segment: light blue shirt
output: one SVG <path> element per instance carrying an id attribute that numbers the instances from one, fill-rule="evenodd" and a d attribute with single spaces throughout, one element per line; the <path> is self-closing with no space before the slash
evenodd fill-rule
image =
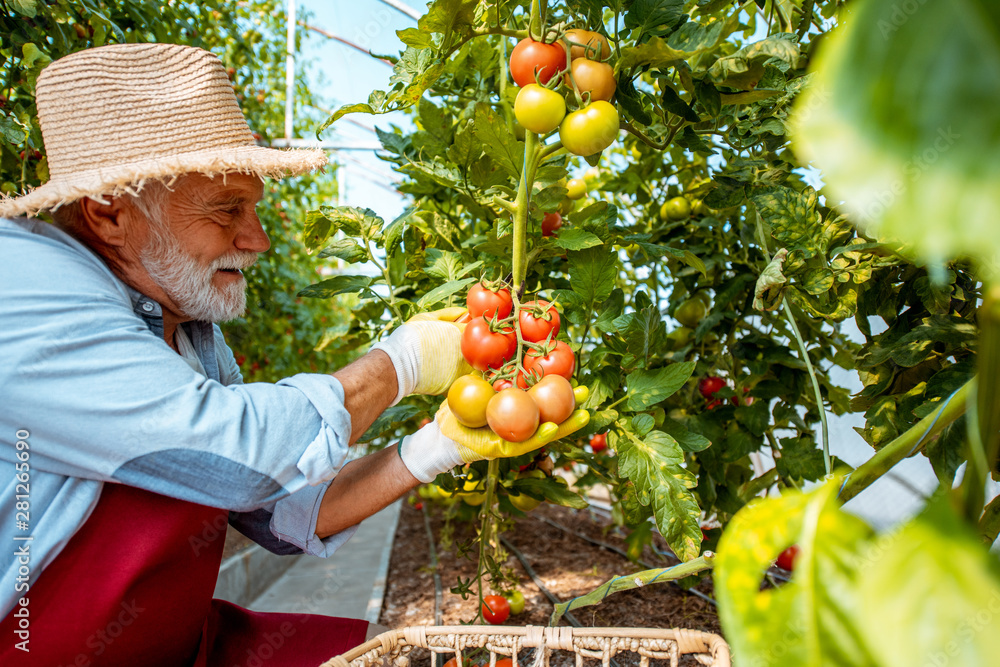
<path id="1" fill-rule="evenodd" d="M 97 503 L 104 483 L 123 483 L 179 499 L 230 510 L 230 523 L 272 552 L 329 556 L 354 533 L 355 527 L 321 540 L 314 532 L 322 496 L 347 458 L 351 425 L 341 384 L 329 375 L 299 374 L 276 383 L 245 383 L 217 325 L 196 321 L 183 325 L 207 374 L 202 375 L 165 343 L 160 305 L 121 282 L 97 254 L 51 224 L 32 219 L 0 219 L 0 575 L 0 619 L 9 614 L 17 599 L 31 594 L 19 589 L 17 549 L 29 547 L 29 582 L 35 582 L 87 519 Z M 123 550 L 128 550 L 128 529 L 124 526 L 120 538 Z"/>

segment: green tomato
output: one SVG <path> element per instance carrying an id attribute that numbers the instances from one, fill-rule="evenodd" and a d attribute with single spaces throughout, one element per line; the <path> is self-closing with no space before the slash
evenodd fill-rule
<path id="1" fill-rule="evenodd" d="M 618 112 L 612 104 L 602 100 L 594 102 L 585 108 L 567 114 L 560 127 L 560 138 L 564 147 L 571 153 L 584 157 L 599 153 L 612 144 L 617 137 L 620 130 Z"/>
<path id="2" fill-rule="evenodd" d="M 696 328 L 707 313 L 707 307 L 703 300 L 696 298 L 692 298 L 681 304 L 674 313 L 674 318 L 684 326 L 692 329 Z"/>
<path id="3" fill-rule="evenodd" d="M 516 615 L 522 613 L 525 607 L 525 599 L 522 593 L 518 590 L 515 590 L 505 596 L 509 602 L 511 615 Z"/>
<path id="4" fill-rule="evenodd" d="M 693 329 L 685 326 L 681 326 L 673 330 L 667 334 L 667 338 L 673 343 L 673 349 L 679 349 L 688 344 L 693 333 Z"/>
<path id="5" fill-rule="evenodd" d="M 567 193 L 567 198 L 571 200 L 577 200 L 583 197 L 587 191 L 587 184 L 584 179 L 575 178 L 570 180 L 566 183 Z"/>
<path id="6" fill-rule="evenodd" d="M 556 129 L 564 118 L 566 111 L 565 100 L 560 94 L 533 83 L 524 87 L 519 91 L 515 100 L 514 109 L 515 115 L 519 123 L 526 129 L 539 134 L 546 134 Z"/>
<path id="7" fill-rule="evenodd" d="M 538 507 L 543 502 L 525 494 L 515 495 L 510 493 L 509 500 L 513 506 L 522 512 L 528 513 Z"/>
<path id="8" fill-rule="evenodd" d="M 486 498 L 485 492 L 477 492 L 478 486 L 479 486 L 478 482 L 470 480 L 466 480 L 463 486 L 463 490 L 460 496 L 465 503 L 471 506 L 477 506 L 482 505 Z"/>
<path id="9" fill-rule="evenodd" d="M 678 196 L 670 199 L 664 203 L 660 210 L 660 217 L 664 220 L 678 221 L 690 217 L 692 211 L 690 202 L 684 196 Z"/>

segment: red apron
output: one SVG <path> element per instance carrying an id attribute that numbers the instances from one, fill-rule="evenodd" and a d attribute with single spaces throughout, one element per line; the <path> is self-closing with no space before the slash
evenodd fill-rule
<path id="1" fill-rule="evenodd" d="M 227 512 L 119 484 L 106 483 L 94 512 L 57 557 L 29 587 L 30 653 L 14 648 L 17 621 L 12 612 L 0 625 L 0 666 L 85 667 L 92 665 L 134 667 L 313 667 L 365 641 L 368 622 L 306 614 L 255 613 L 224 601 L 212 599 L 223 551 Z"/>

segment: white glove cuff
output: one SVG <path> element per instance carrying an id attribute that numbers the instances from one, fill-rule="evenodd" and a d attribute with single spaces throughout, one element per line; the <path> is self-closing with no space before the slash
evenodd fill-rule
<path id="1" fill-rule="evenodd" d="M 413 392 L 418 383 L 421 364 L 421 347 L 419 335 L 410 327 L 404 324 L 399 327 L 387 338 L 373 345 L 369 351 L 381 350 L 388 355 L 396 371 L 398 391 L 396 396 L 390 405 L 394 405 Z"/>
<path id="2" fill-rule="evenodd" d="M 414 477 L 424 483 L 431 483 L 439 474 L 450 470 L 463 461 L 455 442 L 442 434 L 437 421 L 433 421 L 411 435 L 404 437 L 397 448 L 403 463 Z"/>

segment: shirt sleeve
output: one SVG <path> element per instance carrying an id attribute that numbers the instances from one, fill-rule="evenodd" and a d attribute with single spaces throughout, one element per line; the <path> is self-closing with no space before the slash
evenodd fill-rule
<path id="1" fill-rule="evenodd" d="M 330 375 L 299 374 L 280 382 L 224 385 L 199 375 L 135 314 L 125 288 L 96 255 L 52 226 L 36 221 L 0 221 L 0 282 L 5 296 L 0 301 L 0 347 L 6 354 L 0 370 L 0 443 L 8 443 L 20 427 L 32 430 L 32 466 L 49 472 L 88 479 L 120 482 L 184 500 L 237 511 L 250 511 L 269 506 L 299 490 L 331 480 L 347 458 L 351 422 L 340 383 Z M 0 447 L 0 459 L 12 460 L 14 447 Z"/>

